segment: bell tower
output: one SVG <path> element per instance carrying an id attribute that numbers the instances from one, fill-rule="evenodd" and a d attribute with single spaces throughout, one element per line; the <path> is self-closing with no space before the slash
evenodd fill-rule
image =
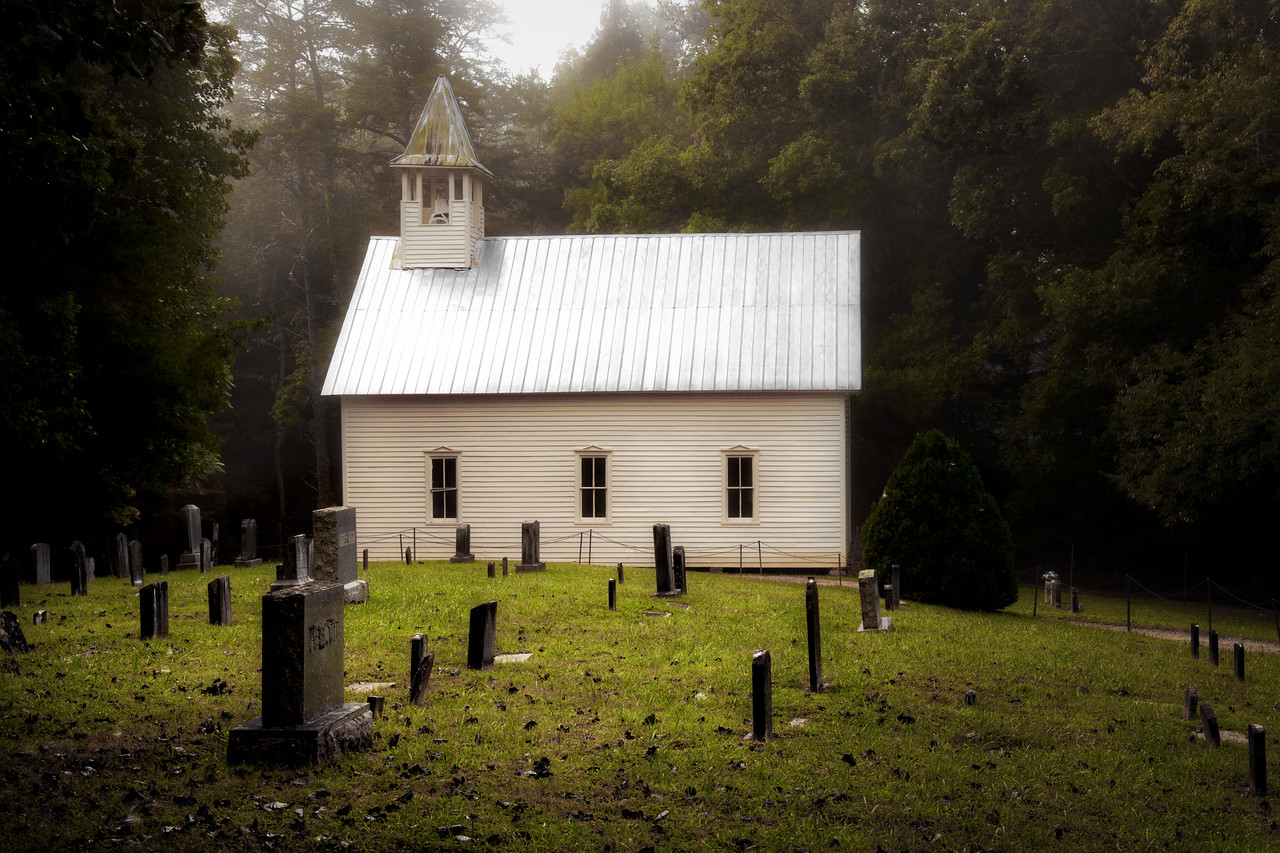
<path id="1" fill-rule="evenodd" d="M 389 164 L 400 172 L 401 182 L 399 264 L 401 268 L 469 268 L 478 264 L 477 241 L 484 236 L 483 190 L 485 179 L 493 176 L 478 160 L 452 89 L 446 78 L 439 76 L 411 135 L 404 153 Z"/>

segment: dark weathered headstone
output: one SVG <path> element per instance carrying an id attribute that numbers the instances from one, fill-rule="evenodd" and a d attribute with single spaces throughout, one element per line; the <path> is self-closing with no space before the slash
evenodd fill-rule
<path id="1" fill-rule="evenodd" d="M 167 637 L 169 633 L 168 584 L 165 580 L 143 586 L 139 592 L 140 608 L 140 638 L 146 640 L 158 637 Z"/>
<path id="2" fill-rule="evenodd" d="M 1235 643 L 1233 647 L 1233 652 L 1234 674 L 1237 680 L 1241 681 L 1245 680 L 1245 651 L 1243 643 Z"/>
<path id="3" fill-rule="evenodd" d="M 206 574 L 211 571 L 213 562 L 212 560 L 213 550 L 211 539 L 206 538 L 201 540 L 200 547 L 200 570 L 202 574 Z"/>
<path id="4" fill-rule="evenodd" d="M 200 568 L 200 544 L 202 536 L 200 509 L 192 503 L 182 507 L 184 546 L 185 550 L 181 554 L 177 568 L 181 569 L 194 568 Z"/>
<path id="5" fill-rule="evenodd" d="M 1197 690 L 1193 687 L 1187 687 L 1184 691 L 1182 719 L 1188 721 L 1196 719 L 1198 715 L 1198 711 L 1199 699 Z"/>
<path id="6" fill-rule="evenodd" d="M 412 552 L 411 548 L 406 547 L 404 553 L 405 564 L 409 566 L 412 562 Z"/>
<path id="7" fill-rule="evenodd" d="M 77 540 L 72 542 L 70 549 L 72 566 L 71 577 L 71 595 L 87 596 L 88 592 L 88 580 L 85 550 L 81 542 Z"/>
<path id="8" fill-rule="evenodd" d="M 752 658 L 752 717 L 753 723 L 752 736 L 755 741 L 765 741 L 773 738 L 772 717 L 772 692 L 771 659 L 769 650 L 756 650 Z"/>
<path id="9" fill-rule="evenodd" d="M 161 554 L 159 558 L 160 569 L 161 575 L 168 575 L 170 567 L 169 562 L 169 556 L 166 554 Z"/>
<path id="10" fill-rule="evenodd" d="M 86 577 L 89 582 L 92 582 L 96 577 L 96 559 L 91 556 L 86 556 L 85 560 L 86 566 Z"/>
<path id="11" fill-rule="evenodd" d="M 1208 702 L 1201 701 L 1199 707 L 1200 718 L 1206 746 L 1213 747 L 1220 747 L 1220 734 L 1215 712 Z"/>
<path id="12" fill-rule="evenodd" d="M 32 647 L 26 640 L 16 616 L 13 612 L 5 610 L 0 612 L 0 649 L 10 654 L 27 653 Z"/>
<path id="13" fill-rule="evenodd" d="M 617 582 L 620 584 L 624 583 L 624 570 L 623 563 L 619 562 L 617 565 Z"/>
<path id="14" fill-rule="evenodd" d="M 294 765 L 305 764 L 322 765 L 341 758 L 343 754 L 372 746 L 372 714 L 368 703 L 343 703 L 344 593 L 341 584 L 317 581 L 273 590 L 262 598 L 262 716 L 232 730 L 228 743 L 228 758 L 232 763 L 247 761 Z"/>
<path id="15" fill-rule="evenodd" d="M 50 560 L 50 546 L 46 543 L 37 543 L 30 546 L 30 551 L 33 568 L 33 582 L 37 585 L 43 585 L 51 583 Z"/>
<path id="16" fill-rule="evenodd" d="M 676 593 L 673 568 L 673 557 L 670 526 L 665 524 L 654 524 L 653 529 L 654 557 L 656 580 L 656 595 L 662 596 Z"/>
<path id="17" fill-rule="evenodd" d="M 356 509 L 352 507 L 330 507 L 317 510 L 313 513 L 313 538 L 312 543 L 314 560 L 311 564 L 310 574 L 314 579 L 342 583 L 347 603 L 356 603 L 368 600 L 368 582 L 358 579 Z"/>
<path id="18" fill-rule="evenodd" d="M 1199 625 L 1194 623 L 1191 626 L 1190 636 L 1192 657 L 1199 658 L 1200 648 Z"/>
<path id="19" fill-rule="evenodd" d="M 240 551 L 234 565 L 238 568 L 256 567 L 263 562 L 257 553 L 257 524 L 255 518 L 246 518 L 241 521 L 241 544 Z"/>
<path id="20" fill-rule="evenodd" d="M 1208 639 L 1209 641 L 1209 653 L 1210 663 L 1215 666 L 1219 665 L 1219 636 L 1217 630 L 1210 630 Z"/>
<path id="21" fill-rule="evenodd" d="M 1076 587 L 1072 586 L 1070 589 L 1070 605 L 1071 613 L 1076 614 L 1082 612 L 1082 607 L 1079 602 L 1078 591 Z"/>
<path id="22" fill-rule="evenodd" d="M 1044 590 L 1043 601 L 1044 605 L 1052 605 L 1054 596 L 1053 589 L 1057 582 L 1058 577 L 1057 572 L 1049 571 L 1042 574 L 1043 586 Z"/>
<path id="23" fill-rule="evenodd" d="M 428 650 L 428 638 L 424 633 L 413 634 L 411 640 L 410 663 L 410 702 L 415 705 L 424 705 L 426 701 L 426 693 L 434 665 L 434 652 Z"/>
<path id="24" fill-rule="evenodd" d="M 0 607 L 20 607 L 20 579 L 18 561 L 10 554 L 5 553 L 0 560 Z"/>
<path id="25" fill-rule="evenodd" d="M 822 658 L 820 628 L 818 586 L 815 579 L 810 576 L 806 585 L 806 604 L 807 634 L 809 661 L 809 688 L 812 693 L 823 692 Z"/>
<path id="26" fill-rule="evenodd" d="M 367 697 L 367 701 L 371 715 L 374 720 L 381 718 L 384 713 L 385 701 L 385 697 L 372 695 Z"/>
<path id="27" fill-rule="evenodd" d="M 496 567 L 494 561 L 489 561 L 487 565 L 487 577 L 490 579 L 496 579 Z"/>
<path id="28" fill-rule="evenodd" d="M 881 616 L 879 590 L 876 579 L 876 572 L 870 568 L 859 572 L 859 586 L 861 602 L 861 624 L 860 631 L 873 631 L 886 630 L 891 627 L 891 618 Z"/>
<path id="29" fill-rule="evenodd" d="M 223 575 L 208 583 L 209 624 L 229 627 L 232 623 L 232 605 L 230 583 L 230 577 Z"/>
<path id="30" fill-rule="evenodd" d="M 964 694 L 964 701 L 966 706 L 976 706 L 977 693 L 976 689 L 972 688 L 967 688 Z"/>
<path id="31" fill-rule="evenodd" d="M 494 664 L 496 633 L 496 619 L 497 601 L 492 601 L 474 606 L 470 612 L 470 619 L 468 649 L 468 668 L 478 670 L 491 669 Z"/>
<path id="32" fill-rule="evenodd" d="M 121 579 L 130 578 L 129 565 L 128 538 L 124 532 L 118 532 L 114 538 L 115 574 L 117 578 Z"/>
<path id="33" fill-rule="evenodd" d="M 363 549 L 362 555 L 363 561 L 363 570 L 367 573 L 369 565 L 369 549 L 365 548 L 367 549 Z"/>
<path id="34" fill-rule="evenodd" d="M 455 532 L 455 553 L 451 558 L 451 563 L 461 563 L 472 562 L 476 559 L 471 551 L 470 538 L 470 524 L 457 524 Z"/>
<path id="35" fill-rule="evenodd" d="M 1247 742 L 1249 766 L 1249 785 L 1251 793 L 1257 796 L 1267 796 L 1265 730 L 1261 725 L 1249 724 L 1247 731 Z"/>
<path id="36" fill-rule="evenodd" d="M 36 610 L 33 615 L 33 624 L 35 625 L 46 624 L 48 619 L 48 614 L 47 610 Z"/>
<path id="37" fill-rule="evenodd" d="M 1055 579 L 1052 584 L 1052 605 L 1056 608 L 1060 609 L 1062 605 L 1062 584 L 1061 580 Z"/>
<path id="38" fill-rule="evenodd" d="M 309 572 L 307 538 L 303 533 L 292 537 L 284 563 L 277 565 L 276 579 L 271 586 L 272 591 L 308 584 L 312 582 Z"/>
<path id="39" fill-rule="evenodd" d="M 523 521 L 521 534 L 522 562 L 516 566 L 516 573 L 544 571 L 547 565 L 540 558 L 540 521 Z"/>
<path id="40" fill-rule="evenodd" d="M 674 546 L 672 549 L 672 572 L 674 588 L 682 593 L 688 593 L 686 566 L 685 550 L 683 546 Z"/>
<path id="41" fill-rule="evenodd" d="M 129 565 L 129 576 L 133 587 L 141 587 L 145 582 L 145 570 L 141 543 L 137 540 L 133 540 L 128 543 Z"/>
<path id="42" fill-rule="evenodd" d="M 608 581 L 608 609 L 611 611 L 616 611 L 616 580 L 611 577 Z"/>
<path id="43" fill-rule="evenodd" d="M 502 559 L 502 578 L 508 578 L 508 559 L 505 555 Z"/>

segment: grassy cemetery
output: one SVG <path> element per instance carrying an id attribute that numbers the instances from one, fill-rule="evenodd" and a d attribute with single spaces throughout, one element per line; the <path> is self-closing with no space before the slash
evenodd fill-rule
<path id="1" fill-rule="evenodd" d="M 168 574 L 169 636 L 140 640 L 140 594 L 128 579 L 100 578 L 74 598 L 65 584 L 22 587 L 16 614 L 32 650 L 0 657 L 0 723 L 7 849 L 185 849 L 866 850 L 1100 848 L 1259 849 L 1277 842 L 1277 825 L 1267 797 L 1251 794 L 1244 733 L 1250 723 L 1280 732 L 1276 655 L 1251 653 L 1243 682 L 1234 677 L 1229 641 L 1217 668 L 1180 642 L 1071 624 L 1065 611 L 1032 605 L 1030 588 L 1004 613 L 972 613 L 904 601 L 889 632 L 862 632 L 858 585 L 824 578 L 819 590 L 823 693 L 810 693 L 805 584 L 690 571 L 684 597 L 654 598 L 654 570 L 627 567 L 610 612 L 607 587 L 617 568 L 551 563 L 546 572 L 489 577 L 484 562 L 374 563 L 360 575 L 370 585 L 368 602 L 344 606 L 343 695 L 348 703 L 384 697 L 370 748 L 317 769 L 227 763 L 228 732 L 262 713 L 262 601 L 276 573 L 273 565 Z M 480 670 L 467 668 L 470 608 L 495 600 L 497 653 L 529 653 L 529 659 Z M 772 653 L 772 740 L 753 740 L 752 657 L 761 648 Z M 1223 744 L 1209 749 L 1182 712 L 1188 686 L 1215 709 Z M 409 702 L 410 639 L 420 632 L 435 660 L 421 706 Z M 208 583 L 230 577 L 232 625 L 210 625 Z M 1223 609 L 1221 627 L 1266 639 L 1268 619 L 1248 625 Z M 1113 618 L 1116 602 L 1089 601 L 1086 616 Z"/>

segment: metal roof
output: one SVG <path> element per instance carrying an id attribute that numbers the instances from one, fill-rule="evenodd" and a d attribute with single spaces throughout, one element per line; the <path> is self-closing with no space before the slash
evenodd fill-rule
<path id="1" fill-rule="evenodd" d="M 634 235 L 486 238 L 479 241 L 480 263 L 473 269 L 398 269 L 394 261 L 397 238 L 373 237 L 321 392 L 326 395 L 368 395 L 771 390 L 857 390 L 861 388 L 860 249 L 858 232 L 770 234 Z"/>
<path id="2" fill-rule="evenodd" d="M 487 174 L 492 175 L 479 161 L 454 94 L 446 77 L 440 75 L 411 134 L 405 152 L 389 163 L 394 166 L 409 166 L 474 167 Z"/>

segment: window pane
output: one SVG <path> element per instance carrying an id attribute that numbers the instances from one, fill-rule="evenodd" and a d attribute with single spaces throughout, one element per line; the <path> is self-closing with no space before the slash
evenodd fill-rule
<path id="1" fill-rule="evenodd" d="M 431 487 L 434 489 L 443 488 L 443 466 L 444 460 L 441 458 L 433 458 L 431 461 Z"/>
<path id="2" fill-rule="evenodd" d="M 606 457 L 595 457 L 595 477 L 593 485 L 598 486 L 604 486 L 606 481 L 605 473 Z"/>
<path id="3" fill-rule="evenodd" d="M 740 457 L 728 457 L 728 485 L 731 489 L 739 486 L 739 467 Z"/>
<path id="4" fill-rule="evenodd" d="M 457 488 L 456 462 L 456 458 L 444 458 L 441 460 L 444 464 L 444 487 L 452 489 Z"/>
<path id="5" fill-rule="evenodd" d="M 593 459 L 585 456 L 581 458 L 581 485 L 585 488 L 592 485 L 592 473 L 593 469 L 592 465 Z"/>
<path id="6" fill-rule="evenodd" d="M 753 489 L 741 489 L 741 513 L 740 517 L 745 518 L 754 518 L 753 507 Z"/>
<path id="7" fill-rule="evenodd" d="M 594 494 L 592 489 L 588 488 L 581 489 L 581 496 L 582 504 L 581 513 L 583 517 L 595 517 L 593 498 Z"/>
<path id="8" fill-rule="evenodd" d="M 445 502 L 444 504 L 445 493 L 440 491 L 433 491 L 432 496 L 432 518 L 441 518 L 445 517 L 444 512 Z"/>
<path id="9" fill-rule="evenodd" d="M 457 518 L 457 492 L 455 488 L 444 492 L 445 502 L 445 518 Z"/>
<path id="10" fill-rule="evenodd" d="M 730 489 L 728 492 L 728 517 L 733 518 L 740 518 L 740 492 L 736 489 Z"/>
<path id="11" fill-rule="evenodd" d="M 606 489 L 602 488 L 593 489 L 595 495 L 594 499 L 595 517 L 603 518 L 607 516 L 606 505 Z"/>
<path id="12" fill-rule="evenodd" d="M 739 457 L 740 469 L 740 485 L 744 487 L 750 487 L 753 485 L 752 474 L 752 465 L 753 459 L 750 457 Z"/>

